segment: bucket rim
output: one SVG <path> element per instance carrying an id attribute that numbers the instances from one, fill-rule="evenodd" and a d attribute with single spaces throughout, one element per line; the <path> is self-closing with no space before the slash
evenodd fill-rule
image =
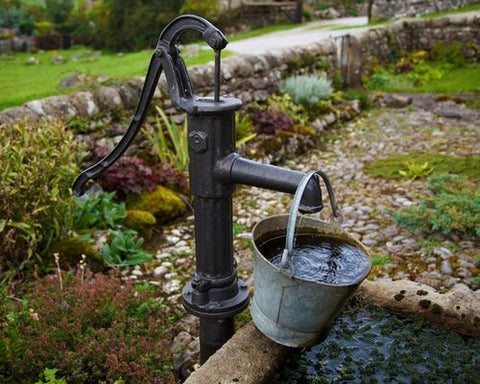
<path id="1" fill-rule="evenodd" d="M 257 223 L 255 225 L 252 230 L 252 237 L 251 241 L 253 245 L 255 253 L 255 257 L 259 256 L 276 271 L 294 280 L 304 283 L 312 284 L 316 286 L 320 285 L 334 288 L 337 287 L 351 287 L 359 284 L 368 277 L 372 268 L 372 262 L 368 251 L 364 245 L 358 240 L 353 237 L 343 229 L 339 228 L 343 233 L 347 235 L 348 239 L 352 241 L 353 245 L 359 247 L 368 262 L 368 267 L 365 274 L 363 274 L 356 279 L 348 283 L 339 283 L 337 284 L 319 281 L 313 281 L 294 276 L 289 276 L 283 269 L 272 264 L 260 251 L 257 246 L 254 235 L 259 225 L 261 225 L 266 221 L 285 218 L 288 222 L 289 214 L 281 214 L 277 215 L 273 215 L 261 220 Z M 322 222 L 320 223 L 328 224 L 328 222 L 307 216 L 303 218 L 313 221 Z M 330 235 L 325 235 L 325 237 L 331 237 L 336 238 Z"/>

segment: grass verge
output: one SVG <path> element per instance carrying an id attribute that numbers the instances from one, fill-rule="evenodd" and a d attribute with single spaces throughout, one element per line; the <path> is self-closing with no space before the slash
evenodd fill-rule
<path id="1" fill-rule="evenodd" d="M 433 168 L 432 174 L 441 174 L 448 173 L 466 176 L 468 178 L 474 180 L 480 180 L 480 156 L 475 156 L 462 158 L 432 153 L 421 153 L 416 152 L 406 155 L 393 155 L 386 158 L 373 161 L 365 166 L 365 171 L 369 174 L 375 177 L 380 177 L 388 179 L 400 179 L 403 177 L 399 172 L 405 169 L 408 163 L 422 164 L 427 163 Z"/>
<path id="2" fill-rule="evenodd" d="M 86 88 L 90 85 L 73 88 L 61 88 L 59 84 L 62 78 L 72 75 L 77 72 L 81 72 L 93 77 L 103 75 L 115 80 L 137 76 L 145 76 L 153 50 L 145 50 L 133 53 L 119 54 L 104 52 L 98 57 L 89 49 L 80 47 L 68 50 L 56 51 L 50 51 L 42 53 L 12 53 L 0 55 L 0 83 L 3 89 L 0 95 L 0 110 L 6 108 L 20 105 L 30 100 L 47 97 L 53 95 L 70 93 Z M 195 58 L 184 57 L 187 66 L 204 64 L 214 60 L 214 52 L 210 49 L 206 50 L 201 49 Z M 56 57 L 61 55 L 65 60 L 64 64 L 56 64 L 51 61 Z M 32 57 L 39 61 L 37 65 L 26 65 L 27 60 Z M 227 51 L 223 51 L 221 56 L 226 57 L 232 54 Z"/>
<path id="3" fill-rule="evenodd" d="M 422 15 L 421 17 L 424 18 L 428 19 L 440 17 L 452 14 L 455 14 L 480 10 L 480 3 L 476 3 L 478 4 L 473 4 L 469 5 L 456 9 L 449 10 L 441 12 L 435 12 Z"/>
<path id="4" fill-rule="evenodd" d="M 380 76 L 382 81 L 376 81 L 373 75 L 366 85 L 367 89 L 371 91 L 407 93 L 424 93 L 422 92 L 435 93 L 468 92 L 480 92 L 480 64 L 467 64 L 462 67 L 449 67 L 447 70 L 443 64 L 433 63 L 429 64 L 431 72 L 438 70 L 441 75 L 437 77 L 433 77 L 420 84 L 409 78 L 409 74 L 398 74 L 382 73 Z"/>
<path id="5" fill-rule="evenodd" d="M 259 36 L 264 35 L 275 32 L 280 31 L 292 29 L 301 26 L 301 24 L 295 23 L 290 23 L 286 24 L 271 25 L 255 29 L 238 34 L 227 38 L 231 42 Z"/>

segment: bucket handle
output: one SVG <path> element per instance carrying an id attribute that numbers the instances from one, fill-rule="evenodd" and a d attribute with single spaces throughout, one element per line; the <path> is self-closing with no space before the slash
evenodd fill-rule
<path id="1" fill-rule="evenodd" d="M 331 204 L 332 214 L 329 221 L 338 225 L 342 223 L 344 218 L 338 206 L 334 191 L 331 185 L 331 183 L 327 175 L 323 171 L 317 170 L 319 171 L 310 171 L 303 177 L 298 186 L 292 202 L 287 228 L 285 249 L 284 249 L 280 266 L 288 276 L 293 277 L 295 270 L 292 260 L 292 256 L 294 243 L 294 238 L 299 207 L 302 198 L 307 185 L 311 178 L 320 176 L 323 180 L 326 186 Z"/>

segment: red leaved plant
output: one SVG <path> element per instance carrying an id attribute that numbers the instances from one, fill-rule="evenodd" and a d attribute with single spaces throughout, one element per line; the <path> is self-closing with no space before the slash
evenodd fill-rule
<path id="1" fill-rule="evenodd" d="M 186 180 L 185 176 L 178 173 L 170 164 L 162 163 L 155 165 L 146 164 L 143 160 L 137 157 L 122 157 L 103 174 L 98 181 L 106 191 L 115 191 L 120 199 L 129 194 L 138 194 L 145 190 L 150 191 L 154 190 L 156 186 L 162 185 L 183 191 L 186 187 Z"/>
<path id="2" fill-rule="evenodd" d="M 287 115 L 281 112 L 274 108 L 267 108 L 255 109 L 252 114 L 252 121 L 258 133 L 263 134 L 267 134 L 274 135 L 278 131 L 287 131 L 292 130 L 294 124 L 291 118 Z"/>

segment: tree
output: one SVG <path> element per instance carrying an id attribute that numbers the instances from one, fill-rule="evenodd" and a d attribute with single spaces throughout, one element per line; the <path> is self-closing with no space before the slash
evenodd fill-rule
<path id="1" fill-rule="evenodd" d="M 45 0 L 45 6 L 47 15 L 50 20 L 56 27 L 60 28 L 64 27 L 71 13 L 75 6 L 75 0 Z"/>
<path id="2" fill-rule="evenodd" d="M 220 9 L 220 5 L 219 0 L 204 0 L 200 1 L 196 0 L 185 0 L 185 1 L 179 13 L 186 14 L 193 14 L 201 16 L 205 18 L 210 21 L 217 20 L 219 15 Z"/>
<path id="3" fill-rule="evenodd" d="M 95 30 L 92 36 L 92 42 L 96 48 L 105 48 L 117 51 L 132 51 L 154 46 L 159 34 L 162 30 L 172 19 L 178 15 L 184 0 L 104 0 L 95 8 L 92 20 L 95 26 Z"/>

